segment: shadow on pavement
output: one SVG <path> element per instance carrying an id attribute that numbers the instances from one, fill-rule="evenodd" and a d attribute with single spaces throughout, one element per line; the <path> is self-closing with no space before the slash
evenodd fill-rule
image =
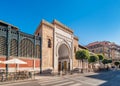
<path id="1" fill-rule="evenodd" d="M 117 70 L 113 71 L 107 71 L 101 72 L 95 75 L 84 76 L 87 77 L 92 78 L 105 81 L 105 82 L 99 85 L 100 86 L 120 86 L 120 70 Z"/>

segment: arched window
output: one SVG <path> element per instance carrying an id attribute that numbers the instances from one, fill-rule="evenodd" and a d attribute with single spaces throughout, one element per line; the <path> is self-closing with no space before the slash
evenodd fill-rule
<path id="1" fill-rule="evenodd" d="M 34 55 L 34 45 L 31 40 L 30 40 L 26 38 L 24 39 L 20 42 L 20 56 L 23 57 L 33 57 Z"/>
<path id="2" fill-rule="evenodd" d="M 0 37 L 0 55 L 6 55 L 6 50 L 7 52 L 6 46 L 6 42 L 7 42 L 5 37 L 1 36 Z"/>
<path id="3" fill-rule="evenodd" d="M 36 52 L 35 56 L 36 58 L 40 58 L 40 45 L 36 45 Z"/>
<path id="4" fill-rule="evenodd" d="M 48 39 L 48 48 L 51 48 L 51 39 Z"/>
<path id="5" fill-rule="evenodd" d="M 17 40 L 16 39 L 12 39 L 11 41 L 10 48 L 10 55 L 13 56 L 17 56 L 18 48 L 17 44 Z"/>

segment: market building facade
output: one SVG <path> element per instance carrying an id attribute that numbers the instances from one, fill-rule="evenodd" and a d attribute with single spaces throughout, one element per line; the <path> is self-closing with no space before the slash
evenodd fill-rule
<path id="1" fill-rule="evenodd" d="M 20 69 L 23 70 L 27 69 L 32 70 L 30 69 L 40 68 L 40 58 L 39 60 L 40 56 L 40 46 L 41 38 L 37 36 L 24 33 L 24 32 L 19 31 L 19 29 L 18 28 L 14 26 L 9 24 L 2 21 L 0 21 L 0 61 L 4 61 L 12 58 L 18 58 L 23 60 L 28 63 L 26 64 L 24 64 L 20 65 Z M 8 71 L 14 71 L 16 65 L 14 64 L 10 64 L 8 65 L 4 64 L 0 64 L 0 69 L 6 69 Z"/>
<path id="2" fill-rule="evenodd" d="M 27 34 L 23 32 L 19 31 L 20 30 L 16 27 L 12 25 L 6 23 L 2 21 L 0 21 L 0 60 L 4 61 L 13 58 L 18 58 L 23 60 L 27 62 L 27 64 L 22 65 L 21 63 L 20 68 L 22 70 L 26 69 L 29 70 L 31 70 L 33 69 L 43 72 L 49 71 L 59 73 L 57 72 L 64 71 L 68 71 L 73 70 L 73 69 L 78 67 L 78 62 L 75 58 L 75 52 L 80 49 L 84 49 L 83 45 L 82 48 L 78 43 L 78 39 L 75 35 L 74 37 L 74 32 L 69 28 L 61 23 L 59 21 L 55 20 L 51 23 L 48 22 L 44 20 L 43 19 L 33 35 Z M 16 66 L 14 65 L 10 65 L 0 64 L 1 68 L 5 68 L 9 71 L 12 71 L 12 68 Z M 84 63 L 85 68 L 88 68 L 86 63 L 85 65 Z"/>

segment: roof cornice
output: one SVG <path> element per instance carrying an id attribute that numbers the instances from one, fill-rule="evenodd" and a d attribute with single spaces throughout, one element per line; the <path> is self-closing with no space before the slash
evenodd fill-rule
<path id="1" fill-rule="evenodd" d="M 79 40 L 77 36 L 74 36 L 74 39 Z"/>
<path id="2" fill-rule="evenodd" d="M 59 25 L 60 26 L 72 33 L 73 33 L 73 30 L 72 30 L 58 21 L 55 19 L 53 20 L 53 24 Z"/>
<path id="3" fill-rule="evenodd" d="M 19 28 L 13 25 L 8 23 L 1 20 L 0 19 L 0 23 L 2 23 L 8 26 L 11 26 L 17 29 Z"/>
<path id="4" fill-rule="evenodd" d="M 48 26 L 52 28 L 54 28 L 54 25 L 46 21 L 47 20 L 42 19 L 41 24 L 42 25 L 43 24 Z"/>

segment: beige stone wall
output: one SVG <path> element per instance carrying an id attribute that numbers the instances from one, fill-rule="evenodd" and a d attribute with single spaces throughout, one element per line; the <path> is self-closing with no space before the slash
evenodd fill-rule
<path id="1" fill-rule="evenodd" d="M 57 45 L 62 42 L 63 44 L 63 42 L 66 43 L 67 41 L 67 44 L 71 49 L 70 49 L 72 54 L 71 54 L 70 58 L 71 56 L 70 62 L 71 60 L 70 64 L 71 62 L 70 66 L 71 64 L 71 70 L 73 66 L 73 68 L 76 68 L 78 67 L 78 62 L 75 58 L 75 52 L 79 49 L 78 46 L 78 38 L 76 37 L 73 38 L 73 31 L 71 30 L 67 27 L 57 21 L 54 21 L 52 24 L 43 20 L 42 21 L 40 25 L 36 31 L 37 32 L 35 32 L 37 36 L 38 32 L 42 39 L 42 69 L 44 70 L 50 68 L 48 69 L 53 69 L 53 65 L 54 66 L 54 70 L 58 70 L 58 62 L 57 51 L 58 53 L 57 49 Z M 51 39 L 52 45 L 52 47 L 50 48 L 48 48 L 48 39 Z M 74 52 L 74 48 L 73 50 L 74 47 L 75 49 L 76 50 Z M 54 38 L 53 36 L 54 34 Z"/>
<path id="2" fill-rule="evenodd" d="M 42 25 L 42 65 L 43 69 L 49 68 L 53 68 L 53 28 L 50 27 L 46 25 Z M 50 49 L 48 46 L 48 39 L 52 39 L 51 40 L 52 45 Z"/>
<path id="3" fill-rule="evenodd" d="M 56 19 L 55 21 L 54 19 L 53 24 L 55 27 L 60 29 L 70 34 L 73 34 L 73 31 L 69 28 L 58 21 Z"/>
<path id="4" fill-rule="evenodd" d="M 55 28 L 58 28 L 70 34 L 74 34 L 73 33 L 60 26 L 56 24 L 53 24 L 57 27 Z"/>
<path id="5" fill-rule="evenodd" d="M 75 58 L 75 54 L 78 49 L 79 49 L 78 46 L 78 41 L 75 37 L 74 39 L 74 51 L 73 64 L 73 68 L 79 67 L 78 66 L 78 62 Z"/>

